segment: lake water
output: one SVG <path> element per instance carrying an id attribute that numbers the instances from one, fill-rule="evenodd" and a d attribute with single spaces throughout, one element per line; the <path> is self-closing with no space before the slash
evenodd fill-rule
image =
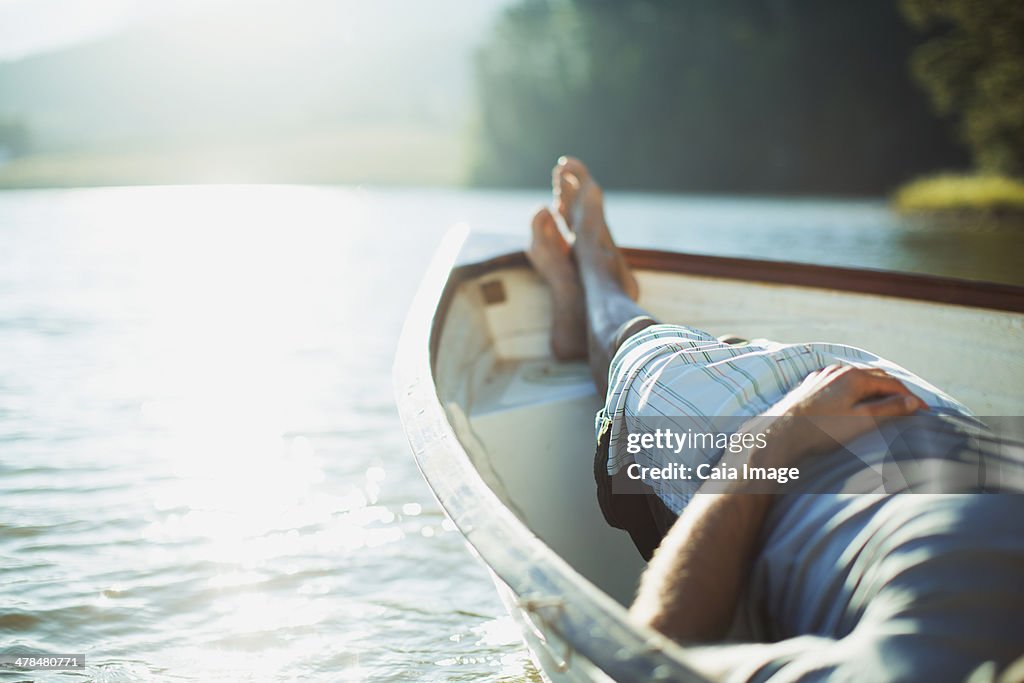
<path id="1" fill-rule="evenodd" d="M 0 674 L 0 680 L 195 681 L 234 680 L 536 680 L 535 673 L 486 576 L 430 496 L 411 459 L 393 406 L 390 371 L 399 328 L 431 253 L 447 226 L 463 220 L 481 231 L 520 235 L 545 193 L 223 186 L 0 192 L 0 653 L 17 648 L 87 655 L 87 671 L 44 675 Z M 1024 235 L 944 232 L 903 227 L 879 202 L 793 201 L 610 194 L 610 223 L 625 243 L 710 253 L 878 267 L 1020 282 Z"/>

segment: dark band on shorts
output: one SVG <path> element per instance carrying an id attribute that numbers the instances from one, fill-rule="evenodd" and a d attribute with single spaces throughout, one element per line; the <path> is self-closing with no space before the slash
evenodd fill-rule
<path id="1" fill-rule="evenodd" d="M 614 355 L 628 339 L 651 326 L 659 324 L 657 320 L 647 315 L 643 315 L 634 317 L 621 325 L 616 332 L 614 340 L 614 347 L 611 351 Z"/>
<path id="2" fill-rule="evenodd" d="M 627 531 L 641 555 L 649 561 L 660 543 L 677 518 L 650 486 L 640 481 L 629 479 L 624 468 L 614 475 L 608 474 L 608 462 L 612 421 L 604 419 L 599 435 L 594 463 L 594 474 L 597 486 L 598 501 L 605 520 L 613 527 Z"/>

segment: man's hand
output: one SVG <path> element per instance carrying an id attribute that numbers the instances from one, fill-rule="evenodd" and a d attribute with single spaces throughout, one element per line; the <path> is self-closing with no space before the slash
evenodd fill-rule
<path id="1" fill-rule="evenodd" d="M 860 416 L 881 419 L 908 415 L 919 409 L 926 409 L 927 405 L 898 380 L 880 369 L 867 369 L 841 365 L 830 365 L 807 376 L 802 383 L 783 398 L 776 406 L 786 414 L 797 416 Z"/>
<path id="2" fill-rule="evenodd" d="M 927 409 L 927 405 L 898 380 L 879 369 L 867 369 L 841 365 L 830 365 L 807 376 L 801 384 L 791 391 L 765 415 L 773 421 L 768 428 L 768 448 L 751 456 L 759 463 L 780 466 L 793 465 L 813 455 L 832 450 L 877 426 L 880 422 L 910 415 L 919 410 Z"/>

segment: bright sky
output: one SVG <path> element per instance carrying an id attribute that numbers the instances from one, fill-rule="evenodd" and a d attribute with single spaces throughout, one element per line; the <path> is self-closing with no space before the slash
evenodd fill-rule
<path id="1" fill-rule="evenodd" d="M 200 0 L 175 0 L 171 3 L 164 0 L 0 0 L 0 60 L 10 60 L 80 42 L 114 31 L 127 25 L 168 15 L 181 15 L 211 3 Z"/>
<path id="2" fill-rule="evenodd" d="M 293 0 L 0 0 L 0 61 L 9 61 L 93 39 L 125 28 L 129 25 L 202 13 L 215 14 L 215 10 L 236 5 L 248 13 L 273 8 L 302 12 L 304 3 Z M 510 0 L 449 0 L 436 4 L 438 13 L 457 12 L 464 16 L 491 16 L 500 8 L 509 4 Z M 305 6 L 341 6 L 349 15 L 364 15 L 387 14 L 388 10 L 373 7 L 376 0 L 306 0 Z M 392 35 L 400 35 L 403 31 L 416 30 L 415 25 L 401 27 L 392 26 Z M 393 10 L 402 7 L 402 0 L 395 0 L 388 6 Z M 407 0 L 410 6 L 418 5 L 424 0 Z"/>

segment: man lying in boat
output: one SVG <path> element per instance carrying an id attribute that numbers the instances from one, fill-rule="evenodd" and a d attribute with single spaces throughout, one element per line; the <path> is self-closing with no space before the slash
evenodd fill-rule
<path id="1" fill-rule="evenodd" d="M 803 492 L 846 466 L 829 464 L 829 448 L 854 442 L 881 423 L 906 424 L 912 415 L 978 425 L 965 406 L 912 373 L 867 351 L 836 344 L 725 343 L 702 331 L 679 325 L 660 324 L 637 304 L 638 284 L 605 225 L 602 191 L 579 160 L 561 158 L 552 175 L 557 211 L 576 237 L 572 248 L 561 234 L 554 214 L 545 209 L 534 216 L 529 259 L 550 287 L 553 305 L 552 350 L 561 359 L 588 357 L 596 384 L 607 400 L 598 417 L 598 453 L 595 465 L 602 510 L 610 523 L 628 530 L 641 553 L 651 560 L 629 613 L 632 619 L 691 646 L 694 665 L 713 678 L 748 679 L 963 680 L 982 665 L 1001 672 L 1024 651 L 1024 496 L 991 494 L 823 495 L 761 495 L 766 482 L 742 478 L 723 482 L 670 476 L 681 451 L 692 459 L 682 467 L 753 468 L 796 474 Z M 691 424 L 703 416 L 727 416 L 743 420 L 749 435 L 765 437 L 741 449 L 675 449 L 667 433 L 660 449 L 651 436 L 651 424 Z M 644 479 L 646 495 L 630 495 L 628 472 L 637 473 L 637 465 L 669 475 Z M 912 455 L 922 441 L 903 437 L 895 440 Z M 719 495 L 693 495 L 698 485 Z M 738 633 L 748 642 L 734 645 Z"/>

